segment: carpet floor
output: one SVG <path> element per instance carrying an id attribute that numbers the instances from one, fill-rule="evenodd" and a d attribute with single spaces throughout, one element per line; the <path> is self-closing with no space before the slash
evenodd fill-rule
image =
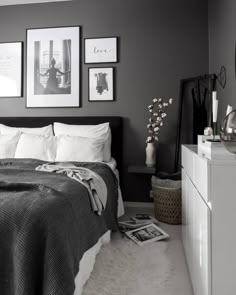
<path id="1" fill-rule="evenodd" d="M 180 236 L 181 226 L 159 225 L 170 234 L 170 240 L 155 242 L 141 247 L 124 237 L 119 233 L 113 233 L 111 243 L 102 248 L 96 259 L 96 263 L 91 276 L 84 288 L 83 295 L 193 295 L 192 290 Z"/>

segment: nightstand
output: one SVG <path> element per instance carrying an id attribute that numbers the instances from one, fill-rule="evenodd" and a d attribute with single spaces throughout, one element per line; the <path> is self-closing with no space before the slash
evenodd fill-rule
<path id="1" fill-rule="evenodd" d="M 146 174 L 155 175 L 157 170 L 156 167 L 148 167 L 145 165 L 132 165 L 128 166 L 128 171 L 129 173 Z"/>
<path id="2" fill-rule="evenodd" d="M 148 202 L 152 202 L 152 199 L 150 199 L 151 182 L 150 180 L 151 176 L 156 174 L 157 170 L 156 167 L 148 167 L 144 164 L 145 165 L 129 165 L 128 168 L 128 173 L 135 174 L 138 181 L 139 191 L 138 189 L 139 195 L 143 195 L 143 200 L 141 201 Z"/>

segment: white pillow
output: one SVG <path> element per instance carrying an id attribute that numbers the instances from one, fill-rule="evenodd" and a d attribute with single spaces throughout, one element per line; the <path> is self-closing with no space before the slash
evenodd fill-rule
<path id="1" fill-rule="evenodd" d="M 0 125 L 0 134 L 4 135 L 9 134 L 15 134 L 19 132 L 19 131 L 23 133 L 32 134 L 42 135 L 49 136 L 53 136 L 53 130 L 52 125 L 44 126 L 46 127 L 36 128 L 26 128 L 22 127 L 22 128 L 15 127 L 11 127 L 1 124 Z"/>
<path id="2" fill-rule="evenodd" d="M 66 135 L 62 135 L 58 137 L 57 142 L 57 149 L 56 160 L 57 162 L 64 161 L 90 162 L 102 162 L 103 160 L 103 141 L 97 139 Z"/>
<path id="3" fill-rule="evenodd" d="M 47 136 L 31 134 L 22 133 L 18 142 L 15 154 L 15 158 L 30 158 L 42 160 L 47 161 L 55 161 L 57 145 L 57 141 L 56 137 L 52 136 Z"/>
<path id="4" fill-rule="evenodd" d="M 54 122 L 54 132 L 56 136 L 63 135 L 77 136 L 89 138 L 94 138 L 103 140 L 104 144 L 103 155 L 103 161 L 108 163 L 111 159 L 111 131 L 109 125 L 109 123 L 105 123 L 96 125 L 73 125 Z"/>
<path id="5" fill-rule="evenodd" d="M 17 145 L 18 142 L 20 137 L 20 133 L 18 132 L 17 134 L 9 135 L 0 135 L 0 157 L 1 159 L 6 158 L 14 158 L 15 153 Z"/>

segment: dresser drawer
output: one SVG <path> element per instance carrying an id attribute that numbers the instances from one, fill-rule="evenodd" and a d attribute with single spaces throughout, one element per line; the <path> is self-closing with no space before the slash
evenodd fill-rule
<path id="1" fill-rule="evenodd" d="M 189 149 L 184 146 L 182 146 L 182 166 L 186 174 L 187 174 L 190 179 L 193 179 L 194 171 L 194 155 Z"/>
<path id="2" fill-rule="evenodd" d="M 209 166 L 207 160 L 198 156 L 199 155 L 194 154 L 194 163 L 193 182 L 194 184 L 197 189 L 202 197 L 205 201 L 207 204 L 209 201 L 209 195 L 208 191 L 209 179 Z"/>
<path id="3" fill-rule="evenodd" d="M 191 150 L 184 146 L 182 146 L 182 166 L 184 170 L 196 188 L 197 190 L 205 201 L 207 204 L 210 200 L 209 199 L 208 187 L 209 171 L 209 166 L 207 160 L 207 159 L 201 157 L 197 154 L 192 152 Z"/>

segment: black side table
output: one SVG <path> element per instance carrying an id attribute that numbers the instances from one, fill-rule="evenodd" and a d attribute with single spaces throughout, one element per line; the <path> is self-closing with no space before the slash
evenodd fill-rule
<path id="1" fill-rule="evenodd" d="M 133 174 L 150 176 L 155 175 L 157 171 L 156 167 L 148 167 L 144 164 L 145 165 L 129 165 L 128 168 L 128 173 L 133 173 Z M 153 202 L 150 199 L 151 182 L 150 179 L 149 180 L 145 180 L 146 184 L 146 189 L 142 192 L 146 195 L 145 196 L 147 196 L 147 191 L 149 192 L 149 196 L 148 199 L 145 197 L 146 201 Z"/>
<path id="2" fill-rule="evenodd" d="M 155 175 L 157 170 L 156 167 L 148 167 L 145 165 L 132 165 L 128 166 L 128 171 L 129 173 L 146 174 Z"/>

